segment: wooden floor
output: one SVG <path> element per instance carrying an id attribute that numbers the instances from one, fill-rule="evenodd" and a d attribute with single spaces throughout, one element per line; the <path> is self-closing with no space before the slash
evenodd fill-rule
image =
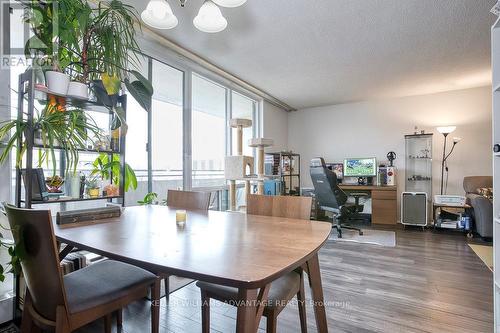
<path id="1" fill-rule="evenodd" d="M 396 230 L 397 246 L 392 248 L 329 241 L 321 251 L 320 257 L 325 299 L 328 303 L 327 313 L 330 332 L 388 332 L 392 333 L 425 332 L 493 332 L 493 307 L 492 274 L 468 246 L 464 235 L 415 230 Z M 201 332 L 201 320 L 198 288 L 192 284 L 171 295 L 171 304 L 167 307 L 163 299 L 161 310 L 161 332 Z M 149 332 L 149 305 L 146 301 L 133 304 L 124 310 L 124 333 Z M 212 332 L 235 332 L 235 308 L 214 301 L 212 305 Z M 279 317 L 278 332 L 300 332 L 297 307 L 292 304 Z M 95 323 L 77 331 L 81 333 L 102 332 L 102 323 Z M 313 310 L 308 306 L 308 320 L 309 332 L 316 332 Z M 260 326 L 263 333 L 265 328 L 264 317 Z M 310 295 L 308 288 L 305 292 Z"/>

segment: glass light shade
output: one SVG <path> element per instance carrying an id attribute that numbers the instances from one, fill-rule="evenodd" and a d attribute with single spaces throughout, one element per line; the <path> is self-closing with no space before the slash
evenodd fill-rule
<path id="1" fill-rule="evenodd" d="M 218 5 L 224 7 L 237 7 L 242 5 L 248 0 L 212 0 Z"/>
<path id="2" fill-rule="evenodd" d="M 200 9 L 198 15 L 194 18 L 193 23 L 198 30 L 209 33 L 216 33 L 224 30 L 227 26 L 227 20 L 223 16 L 219 8 L 210 0 L 206 0 Z"/>
<path id="3" fill-rule="evenodd" d="M 462 139 L 461 137 L 455 137 L 454 136 L 453 141 L 455 144 L 460 142 Z"/>
<path id="4" fill-rule="evenodd" d="M 154 28 L 161 29 L 172 29 L 178 25 L 178 19 L 174 14 L 169 4 L 164 0 L 151 0 L 148 4 L 147 8 L 141 13 L 141 18 L 143 22 L 150 26 Z"/>
<path id="5" fill-rule="evenodd" d="M 437 127 L 438 132 L 440 132 L 442 134 L 449 134 L 455 131 L 456 130 L 456 126 L 444 126 L 442 127 Z"/>

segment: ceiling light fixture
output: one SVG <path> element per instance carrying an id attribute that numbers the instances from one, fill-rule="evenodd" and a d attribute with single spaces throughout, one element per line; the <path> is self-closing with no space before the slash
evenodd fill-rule
<path id="1" fill-rule="evenodd" d="M 226 19 L 222 14 L 218 5 L 222 7 L 237 7 L 242 5 L 248 0 L 205 0 L 199 11 L 198 15 L 193 20 L 193 24 L 198 30 L 209 33 L 216 33 L 222 31 L 227 27 L 228 23 Z M 142 21 L 153 28 L 162 29 L 171 29 L 177 26 L 178 20 L 174 14 L 170 6 L 166 0 L 150 0 L 145 10 L 142 12 L 141 17 Z M 184 7 L 187 0 L 179 0 L 181 7 Z"/>
<path id="2" fill-rule="evenodd" d="M 178 25 L 178 20 L 167 1 L 163 0 L 151 0 L 148 4 L 146 8 L 141 14 L 141 19 L 148 25 L 154 28 L 161 29 L 172 29 Z"/>
<path id="3" fill-rule="evenodd" d="M 212 0 L 218 5 L 224 7 L 229 7 L 231 8 L 238 7 L 244 4 L 247 0 Z"/>
<path id="4" fill-rule="evenodd" d="M 196 28 L 201 31 L 209 33 L 216 33 L 224 30 L 227 26 L 227 21 L 222 14 L 218 6 L 214 2 L 210 0 L 206 0 L 203 4 L 199 11 L 198 15 L 194 18 L 193 23 Z"/>

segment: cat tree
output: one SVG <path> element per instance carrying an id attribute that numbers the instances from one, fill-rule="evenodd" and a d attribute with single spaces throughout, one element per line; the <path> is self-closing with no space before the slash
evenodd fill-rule
<path id="1" fill-rule="evenodd" d="M 225 177 L 229 182 L 229 209 L 233 211 L 237 210 L 236 203 L 236 181 L 244 181 L 247 196 L 251 191 L 250 184 L 253 180 L 257 182 L 257 194 L 264 194 L 264 182 L 267 178 L 264 171 L 265 153 L 265 148 L 273 145 L 273 139 L 257 138 L 249 140 L 249 146 L 258 149 L 258 161 L 257 176 L 253 175 L 254 165 L 254 158 L 250 156 L 243 156 L 243 129 L 252 126 L 252 121 L 248 119 L 231 119 L 229 123 L 230 127 L 237 129 L 236 140 L 237 138 L 237 155 L 230 156 L 226 156 L 225 161 Z"/>

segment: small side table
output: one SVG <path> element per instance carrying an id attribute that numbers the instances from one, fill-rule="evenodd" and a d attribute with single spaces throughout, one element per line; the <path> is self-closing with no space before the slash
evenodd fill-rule
<path id="1" fill-rule="evenodd" d="M 469 204 L 462 205 L 458 205 L 440 204 L 433 203 L 433 223 L 435 229 L 441 229 L 458 230 L 467 233 L 467 238 L 472 238 L 473 234 L 472 233 L 472 226 L 473 225 L 469 224 L 469 229 L 464 228 L 466 227 L 461 228 L 455 227 L 457 228 L 451 228 L 441 227 L 441 222 L 438 220 L 437 215 L 438 211 L 445 209 L 454 210 L 451 213 L 458 215 L 458 219 L 461 220 L 463 216 L 468 210 L 472 208 Z"/>

